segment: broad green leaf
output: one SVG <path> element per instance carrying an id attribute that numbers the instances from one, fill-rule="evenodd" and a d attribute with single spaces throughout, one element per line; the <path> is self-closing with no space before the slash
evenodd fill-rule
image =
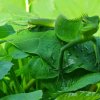
<path id="1" fill-rule="evenodd" d="M 88 86 L 86 85 L 94 84 L 100 81 L 100 73 L 91 73 L 93 74 L 89 74 L 85 75 L 79 79 L 68 88 L 67 87 L 66 91 L 75 91 L 82 88 Z"/>
<path id="2" fill-rule="evenodd" d="M 38 91 L 27 93 L 21 93 L 13 95 L 11 95 L 1 98 L 0 100 L 40 100 L 41 99 L 43 94 L 41 90 L 38 90 Z"/>
<path id="3" fill-rule="evenodd" d="M 10 25 L 4 24 L 6 25 L 0 26 L 0 38 L 3 38 L 8 36 L 9 35 L 13 34 L 15 32 L 12 26 Z"/>
<path id="4" fill-rule="evenodd" d="M 12 63 L 8 61 L 4 61 L 0 60 L 0 80 L 9 72 L 7 71 L 11 71 L 10 70 L 13 65 Z"/>
<path id="5" fill-rule="evenodd" d="M 74 93 L 65 93 L 57 97 L 55 100 L 63 100 L 61 99 L 66 100 L 99 100 L 100 96 L 100 95 L 95 93 L 96 92 L 78 92 Z"/>
<path id="6" fill-rule="evenodd" d="M 5 39 L 10 43 L 14 45 L 21 50 L 25 52 L 37 54 L 38 55 L 45 59 L 46 61 L 52 64 L 52 66 L 58 67 L 58 61 L 61 45 L 60 40 L 59 42 L 56 36 L 54 31 L 52 30 L 53 31 L 39 32 L 35 32 L 25 31 L 27 30 L 23 31 L 17 34 L 12 35 L 6 38 Z"/>
<path id="7" fill-rule="evenodd" d="M 57 71 L 53 71 L 55 70 L 46 62 L 44 62 L 46 61 L 41 58 L 37 56 L 33 56 L 32 60 L 31 58 L 27 66 L 26 65 L 26 69 L 24 66 L 24 73 L 27 74 L 27 75 L 30 74 L 33 78 L 38 79 L 44 79 L 53 78 L 57 76 L 58 76 L 58 72 Z M 25 72 L 26 70 L 26 73 Z"/>

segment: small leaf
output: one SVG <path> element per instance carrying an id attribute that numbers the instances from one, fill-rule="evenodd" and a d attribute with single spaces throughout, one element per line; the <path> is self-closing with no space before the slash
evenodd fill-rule
<path id="1" fill-rule="evenodd" d="M 8 51 L 8 55 L 15 59 L 19 59 L 24 58 L 28 56 L 28 54 L 20 50 L 14 46 L 10 44 L 7 44 L 10 46 L 7 46 L 6 50 Z"/>
<path id="2" fill-rule="evenodd" d="M 15 32 L 11 25 L 10 25 L 4 24 L 6 25 L 0 26 L 0 38 L 3 38 L 8 36 L 9 35 L 13 34 Z"/>
<path id="3" fill-rule="evenodd" d="M 6 75 L 11 68 L 13 64 L 11 62 L 7 61 L 0 61 L 0 80 Z"/>

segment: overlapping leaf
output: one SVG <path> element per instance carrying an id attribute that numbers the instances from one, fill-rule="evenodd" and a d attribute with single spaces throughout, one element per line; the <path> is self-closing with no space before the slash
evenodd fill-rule
<path id="1" fill-rule="evenodd" d="M 19 59 L 27 57 L 29 55 L 27 53 L 23 52 L 17 48 L 13 45 L 9 44 L 6 44 L 5 48 L 9 56 L 13 58 L 14 59 Z"/>
<path id="2" fill-rule="evenodd" d="M 53 78 L 57 76 L 58 76 L 57 70 L 56 72 L 47 62 L 46 62 L 41 58 L 37 56 L 35 56 L 31 59 L 30 60 L 27 66 L 22 69 L 24 69 L 24 73 L 28 75 L 29 73 L 33 78 L 38 79 L 46 79 Z"/>
<path id="3" fill-rule="evenodd" d="M 14 45 L 21 50 L 25 52 L 36 54 L 40 56 L 46 60 L 47 62 L 51 63 L 54 67 L 58 67 L 58 62 L 59 54 L 61 46 L 60 40 L 59 42 L 58 40 L 54 32 L 55 31 L 40 32 L 35 32 L 25 31 L 27 30 L 23 31 L 17 34 L 15 34 L 6 38 L 5 39 L 10 43 Z"/>

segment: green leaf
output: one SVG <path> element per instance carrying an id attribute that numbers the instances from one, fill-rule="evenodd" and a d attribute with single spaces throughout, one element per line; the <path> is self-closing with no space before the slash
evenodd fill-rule
<path id="1" fill-rule="evenodd" d="M 100 96 L 100 95 L 95 93 L 96 92 L 78 92 L 74 93 L 65 93 L 56 98 L 56 100 L 63 100 L 61 99 L 66 100 L 99 100 Z"/>
<path id="2" fill-rule="evenodd" d="M 88 86 L 86 85 L 94 84 L 100 81 L 100 73 L 91 73 L 93 74 L 89 74 L 85 75 L 79 79 L 68 88 L 67 89 L 66 91 L 75 91 L 82 88 Z"/>
<path id="3" fill-rule="evenodd" d="M 14 33 L 15 32 L 11 25 L 10 25 L 4 24 L 6 25 L 0 26 L 0 38 L 3 38 Z"/>
<path id="4" fill-rule="evenodd" d="M 39 32 L 35 32 L 25 31 L 27 30 L 23 31 L 17 34 L 12 35 L 6 38 L 5 39 L 10 43 L 14 45 L 21 50 L 25 52 L 32 53 L 36 54 L 40 56 L 48 62 L 52 64 L 53 67 L 54 65 L 57 69 L 58 65 L 58 61 L 61 45 L 60 40 L 59 42 L 56 36 L 54 31 L 52 30 L 53 31 Z"/>
<path id="5" fill-rule="evenodd" d="M 7 71 L 11 71 L 10 70 L 13 65 L 11 62 L 7 61 L 0 61 L 0 80 L 9 72 Z"/>
<path id="6" fill-rule="evenodd" d="M 41 58 L 37 56 L 33 56 L 32 60 L 31 58 L 29 62 L 29 63 L 26 67 L 26 68 L 24 66 L 24 73 L 27 74 L 27 75 L 30 74 L 33 78 L 38 79 L 44 79 L 53 78 L 57 76 L 58 76 L 58 72 L 57 71 L 53 71 L 55 70 L 48 64 L 46 63 L 48 62 L 46 62 Z M 25 72 L 26 69 L 26 73 Z"/>
<path id="7" fill-rule="evenodd" d="M 15 45 L 8 44 L 8 47 L 6 44 L 6 47 L 5 47 L 8 53 L 8 55 L 15 59 L 19 59 L 27 57 L 29 55 L 27 53 L 23 52 L 14 46 Z"/>
<path id="8" fill-rule="evenodd" d="M 42 94 L 43 95 L 41 90 L 38 90 L 38 91 L 27 93 L 21 93 L 13 95 L 11 95 L 1 98 L 0 100 L 40 100 L 42 98 Z"/>

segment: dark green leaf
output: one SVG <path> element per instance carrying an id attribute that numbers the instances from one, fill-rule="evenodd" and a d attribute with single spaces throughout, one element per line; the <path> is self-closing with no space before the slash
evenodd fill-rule
<path id="1" fill-rule="evenodd" d="M 94 84 L 100 81 L 100 73 L 91 73 L 93 74 L 88 74 L 82 77 L 73 84 L 66 90 L 69 91 L 75 91 L 82 88 L 88 86 L 86 85 Z"/>
<path id="2" fill-rule="evenodd" d="M 57 71 L 53 71 L 55 70 L 49 65 L 41 58 L 37 56 L 35 56 L 31 59 L 30 59 L 29 63 L 26 67 L 26 69 L 24 69 L 24 72 L 26 70 L 27 76 L 28 74 L 32 75 L 33 78 L 38 79 L 44 79 L 53 78 L 57 76 L 58 76 L 58 75 Z"/>
<path id="3" fill-rule="evenodd" d="M 81 68 L 89 71 L 96 72 L 98 71 L 98 66 L 96 66 L 95 51 L 94 53 L 93 43 L 92 42 L 88 42 L 86 43 L 82 43 L 84 44 L 77 45 L 69 49 L 70 50 L 65 53 L 65 57 L 66 57 L 64 66 L 67 66 L 65 72 L 68 73 L 69 73 L 77 69 Z"/>
<path id="4" fill-rule="evenodd" d="M 26 31 L 27 30 L 23 31 L 17 34 L 15 34 L 6 38 L 6 40 L 10 43 L 11 43 L 17 47 L 18 48 L 25 52 L 32 53 L 36 54 L 42 57 L 48 62 L 52 64 L 53 67 L 54 65 L 57 69 L 58 65 L 58 61 L 61 45 L 61 43 L 60 43 L 55 35 L 55 33 L 52 29 L 52 31 L 40 32 L 34 32 Z"/>

